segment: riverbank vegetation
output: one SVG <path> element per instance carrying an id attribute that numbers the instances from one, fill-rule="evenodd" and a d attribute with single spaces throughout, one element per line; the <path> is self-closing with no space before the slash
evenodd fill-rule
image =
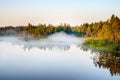
<path id="1" fill-rule="evenodd" d="M 120 53 L 120 19 L 116 16 L 112 15 L 112 17 L 106 21 L 102 23 L 101 22 L 95 23 L 92 25 L 93 26 L 88 28 L 88 29 L 90 28 L 90 33 L 88 34 L 92 34 L 90 37 L 90 39 L 87 39 L 84 44 L 87 45 L 92 48 L 95 48 L 102 51 L 102 50 L 106 52 L 109 52 L 115 55 L 119 55 Z M 96 29 L 94 30 L 91 28 L 96 27 Z"/>
<path id="2" fill-rule="evenodd" d="M 112 14 L 111 18 L 106 21 L 103 21 L 92 23 L 91 24 L 85 23 L 79 26 L 69 26 L 71 25 L 64 23 L 66 24 L 63 24 L 55 26 L 50 24 L 48 25 L 45 24 L 33 25 L 29 23 L 28 26 L 20 26 L 12 27 L 14 26 L 1 27 L 0 30 L 0 34 L 1 36 L 6 35 L 10 35 L 19 36 L 26 39 L 30 39 L 33 38 L 38 39 L 46 37 L 54 33 L 62 31 L 68 34 L 70 34 L 74 35 L 78 37 L 89 37 L 89 39 L 87 39 L 84 43 L 84 44 L 93 48 L 94 48 L 105 51 L 117 54 L 120 54 L 120 20 L 117 16 L 113 15 Z"/>

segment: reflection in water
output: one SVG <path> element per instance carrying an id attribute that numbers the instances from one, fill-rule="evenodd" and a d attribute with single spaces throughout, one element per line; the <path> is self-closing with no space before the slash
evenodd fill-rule
<path id="1" fill-rule="evenodd" d="M 113 75 L 120 75 L 120 59 L 119 55 L 117 56 L 111 55 L 113 54 L 109 53 L 104 52 L 106 53 L 100 52 L 96 52 L 96 50 L 94 50 L 90 49 L 92 54 L 93 53 L 96 54 L 92 57 L 94 65 L 97 67 L 102 68 L 108 69 L 113 77 Z M 84 51 L 88 51 L 89 49 L 88 47 L 84 46 L 78 46 Z"/>
<path id="2" fill-rule="evenodd" d="M 101 68 L 105 68 L 109 70 L 112 76 L 115 75 L 120 75 L 120 57 L 116 57 L 111 55 L 112 54 L 106 54 L 102 53 L 104 54 L 100 54 L 98 58 L 96 57 L 93 58 L 94 63 L 96 67 L 98 66 L 99 68 L 103 67 Z"/>
<path id="3" fill-rule="evenodd" d="M 26 46 L 24 45 L 23 49 L 26 50 L 30 50 L 35 47 L 40 48 L 38 49 L 44 50 L 48 49 L 51 50 L 56 47 L 60 50 L 62 50 L 66 51 L 70 49 L 70 46 Z"/>
<path id="4" fill-rule="evenodd" d="M 71 45 L 76 45 L 80 44 L 78 45 L 82 44 L 83 40 L 81 40 L 73 35 L 67 35 L 67 34 L 63 32 L 58 32 L 60 33 L 56 33 L 47 37 L 48 38 L 37 39 L 39 40 L 31 39 L 26 41 L 23 37 L 23 39 L 18 37 L 14 37 L 12 36 L 10 37 L 6 36 L 0 37 L 0 41 L 7 42 L 9 42 L 13 44 L 14 45 L 22 45 L 25 51 L 27 48 L 29 50 L 35 47 L 37 47 L 37 48 L 45 50 L 48 49 L 50 50 L 56 47 L 62 50 L 69 50 Z"/>
<path id="5" fill-rule="evenodd" d="M 62 33 L 59 34 L 56 34 L 58 39 L 55 38 L 55 35 L 49 37 L 45 39 L 25 41 L 15 37 L 0 37 L 0 80 L 3 78 L 6 79 L 8 78 L 8 80 L 13 78 L 14 80 L 19 79 L 24 80 L 25 79 L 31 80 L 29 79 L 34 80 L 38 78 L 38 80 L 112 80 L 116 79 L 115 80 L 119 79 L 120 71 L 120 58 L 116 56 L 113 56 L 109 54 L 105 53 L 101 53 L 91 50 L 85 46 L 81 45 L 83 41 L 75 37 L 71 36 L 67 36 L 66 34 Z M 64 36 L 65 34 L 65 37 L 61 37 Z M 110 72 L 107 71 L 109 70 Z M 92 61 L 91 59 L 92 57 Z M 112 74 L 112 78 L 111 76 Z"/>

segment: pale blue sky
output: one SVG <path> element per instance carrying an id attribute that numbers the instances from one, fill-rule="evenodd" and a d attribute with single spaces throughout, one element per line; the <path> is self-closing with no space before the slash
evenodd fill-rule
<path id="1" fill-rule="evenodd" d="M 15 26 L 20 25 L 27 25 L 29 22 L 35 25 L 36 25 L 40 23 L 45 24 L 43 23 L 49 24 L 53 24 L 55 25 L 63 23 L 68 23 L 72 25 L 80 25 L 80 24 L 88 22 L 89 23 L 98 21 L 103 20 L 103 21 L 108 19 L 112 14 L 114 14 L 120 17 L 120 0 L 0 0 L 0 26 L 6 26 L 11 25 Z"/>

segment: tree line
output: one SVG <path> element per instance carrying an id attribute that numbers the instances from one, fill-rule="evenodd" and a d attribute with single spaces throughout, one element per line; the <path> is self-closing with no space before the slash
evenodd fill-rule
<path id="1" fill-rule="evenodd" d="M 0 29 L 0 33 L 1 37 L 3 35 L 12 35 L 24 37 L 32 37 L 38 39 L 43 37 L 47 37 L 47 36 L 52 34 L 58 32 L 62 31 L 68 34 L 73 34 L 79 37 L 90 37 L 90 39 L 88 40 L 86 40 L 85 44 L 95 44 L 95 48 L 97 46 L 107 46 L 112 47 L 113 49 L 115 48 L 115 50 L 120 51 L 120 21 L 119 17 L 118 17 L 114 15 L 112 15 L 109 20 L 97 22 L 89 24 L 87 23 L 85 23 L 79 26 L 71 26 L 68 24 L 64 24 L 66 23 L 56 26 L 50 24 L 48 25 L 44 24 L 40 24 L 36 26 L 29 23 L 28 24 L 27 26 L 20 26 L 12 27 L 14 26 L 1 27 Z M 111 43 L 111 46 L 109 46 L 110 45 Z M 113 47 L 114 45 L 115 47 Z"/>
<path id="2" fill-rule="evenodd" d="M 117 16 L 113 15 L 112 14 L 111 18 L 106 21 L 102 22 L 93 23 L 86 27 L 86 31 L 85 31 L 87 35 L 91 37 L 91 38 L 86 40 L 84 44 L 88 45 L 93 48 L 98 48 L 96 49 L 103 51 L 101 50 L 108 52 L 109 52 L 117 56 L 120 54 L 120 20 Z"/>
<path id="3" fill-rule="evenodd" d="M 102 22 L 102 21 L 89 24 L 87 23 L 85 23 L 79 26 L 73 26 L 75 27 L 68 25 L 70 24 L 66 24 L 66 23 L 56 26 L 50 24 L 48 25 L 44 24 L 40 24 L 36 26 L 29 23 L 28 22 L 28 26 L 20 26 L 12 27 L 14 26 L 1 27 L 0 30 L 0 35 L 16 35 L 24 33 L 29 35 L 33 35 L 32 36 L 40 38 L 40 37 L 45 36 L 58 32 L 63 31 L 68 34 L 75 34 L 77 36 L 83 36 L 90 37 L 98 39 L 104 39 L 108 40 L 112 42 L 119 42 L 120 44 L 120 20 L 117 16 L 113 15 L 112 14 L 111 18 L 106 21 Z"/>

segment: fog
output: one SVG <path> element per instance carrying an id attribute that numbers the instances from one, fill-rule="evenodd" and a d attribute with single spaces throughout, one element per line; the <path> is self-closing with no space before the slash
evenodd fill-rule
<path id="1" fill-rule="evenodd" d="M 69 35 L 63 32 L 59 32 L 51 35 L 45 38 L 38 39 L 34 39 L 32 38 L 28 40 L 26 40 L 20 37 L 10 36 L 1 36 L 0 39 L 0 80 L 97 80 L 118 80 L 120 79 L 119 74 L 119 64 L 112 62 L 105 62 L 100 64 L 99 56 L 99 52 L 95 53 L 89 49 L 83 46 L 82 48 L 83 39 L 82 41 L 80 38 L 73 35 Z M 105 63 L 106 66 L 106 63 L 110 63 L 114 68 L 114 64 L 117 64 L 115 68 L 115 71 L 113 68 L 109 67 L 104 67 L 104 65 Z M 111 74 L 111 68 L 113 71 Z M 100 65 L 103 64 L 103 67 Z M 107 59 L 106 57 L 105 61 Z"/>
<path id="2" fill-rule="evenodd" d="M 0 41 L 11 43 L 14 45 L 21 45 L 25 48 L 29 48 L 29 49 L 33 47 L 37 47 L 42 49 L 46 49 L 47 48 L 51 49 L 55 47 L 62 49 L 69 49 L 71 45 L 78 45 L 82 44 L 83 40 L 81 40 L 77 37 L 73 35 L 69 35 L 63 32 L 57 32 L 59 33 L 55 33 L 51 35 L 46 38 L 36 39 L 30 39 L 26 41 L 26 40 L 19 37 L 11 36 L 4 36 L 0 37 Z"/>

